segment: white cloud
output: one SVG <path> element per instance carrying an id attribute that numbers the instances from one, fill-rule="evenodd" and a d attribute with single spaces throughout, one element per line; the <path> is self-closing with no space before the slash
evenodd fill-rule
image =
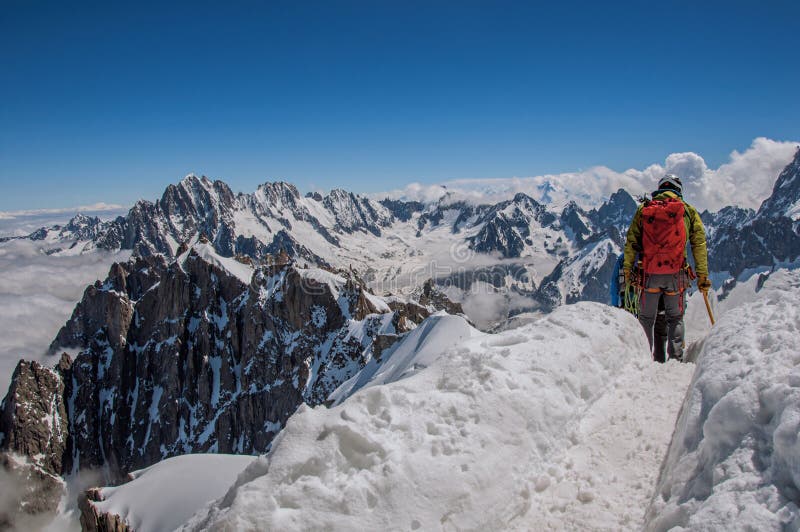
<path id="1" fill-rule="evenodd" d="M 100 252 L 68 257 L 42 255 L 34 242 L 22 240 L 8 242 L 0 245 L 0 335 L 0 396 L 4 396 L 14 368 L 20 358 L 33 359 L 42 361 L 49 344 L 69 317 L 87 285 L 98 279 L 105 278 L 112 263 L 126 260 L 131 252 L 110 253 Z M 44 361 L 50 366 L 58 360 L 53 359 Z"/>
<path id="2" fill-rule="evenodd" d="M 710 170 L 702 156 L 693 152 L 674 153 L 667 156 L 662 164 L 653 164 L 644 169 L 631 169 L 621 172 L 603 166 L 599 166 L 576 172 L 527 177 L 472 179 L 453 179 L 438 185 L 423 185 L 415 183 L 403 189 L 373 196 L 381 198 L 386 196 L 428 202 L 436 201 L 447 191 L 453 199 L 461 199 L 474 203 L 492 203 L 508 199 L 518 192 L 523 192 L 540 201 L 561 205 L 572 199 L 585 208 L 597 207 L 621 187 L 633 195 L 650 192 L 656 188 L 659 179 L 666 173 L 673 173 L 681 177 L 684 185 L 684 197 L 699 209 L 717 210 L 730 204 L 756 209 L 771 193 L 772 187 L 780 172 L 791 160 L 800 142 L 785 142 L 758 137 L 745 152 L 732 151 L 729 162 Z"/>
<path id="3" fill-rule="evenodd" d="M 723 165 L 714 173 L 714 177 L 706 182 L 709 188 L 702 193 L 710 200 L 716 200 L 718 204 L 733 203 L 737 200 L 740 205 L 756 209 L 760 206 L 761 202 L 770 195 L 778 175 L 792 159 L 798 146 L 799 142 L 778 142 L 763 138 L 756 138 L 750 148 L 742 153 L 735 151 L 731 153 L 731 161 Z"/>
<path id="4" fill-rule="evenodd" d="M 94 204 L 82 206 L 62 208 L 9 211 L 0 211 L 0 219 L 9 219 L 21 217 L 51 214 L 71 214 L 81 212 L 99 212 L 123 209 L 124 205 L 110 204 L 103 202 L 99 202 Z"/>
<path id="5" fill-rule="evenodd" d="M 425 185 L 415 182 L 409 184 L 404 188 L 381 193 L 371 194 L 369 196 L 377 200 L 381 200 L 387 197 L 391 198 L 400 199 L 407 201 L 419 201 L 425 203 L 432 203 L 437 201 L 448 192 L 445 186 L 439 185 Z"/>

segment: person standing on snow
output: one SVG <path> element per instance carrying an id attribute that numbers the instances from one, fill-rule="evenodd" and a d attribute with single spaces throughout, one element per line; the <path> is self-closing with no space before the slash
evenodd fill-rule
<path id="1" fill-rule="evenodd" d="M 641 204 L 634 216 L 628 232 L 624 251 L 623 270 L 626 286 L 633 284 L 641 288 L 639 320 L 645 331 L 652 353 L 654 344 L 654 326 L 660 303 L 663 304 L 667 326 L 667 351 L 670 358 L 683 360 L 684 332 L 683 317 L 685 309 L 685 292 L 691 282 L 691 272 L 687 260 L 686 243 L 690 244 L 696 269 L 698 289 L 706 293 L 711 286 L 708 276 L 708 260 L 704 226 L 696 209 L 682 199 L 682 184 L 679 178 L 668 173 L 659 181 L 658 188 L 652 195 L 652 199 Z M 632 270 L 638 253 L 641 258 L 640 269 Z"/>
<path id="2" fill-rule="evenodd" d="M 638 298 L 634 289 L 631 285 L 626 286 L 624 278 L 622 274 L 623 270 L 624 253 L 619 255 L 614 267 L 610 284 L 610 297 L 611 305 L 628 311 L 638 318 L 639 317 Z M 654 326 L 654 343 L 652 349 L 652 355 L 654 359 L 659 362 L 665 362 L 667 355 L 667 342 L 668 330 L 666 320 L 663 298 L 660 298 L 659 304 Z M 635 305 L 629 306 L 632 303 L 631 298 L 635 298 Z M 636 268 L 636 262 L 633 267 Z"/>

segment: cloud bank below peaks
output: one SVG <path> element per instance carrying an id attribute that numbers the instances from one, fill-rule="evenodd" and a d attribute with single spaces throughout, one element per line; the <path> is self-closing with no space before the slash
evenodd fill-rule
<path id="1" fill-rule="evenodd" d="M 667 173 L 677 174 L 684 183 L 684 198 L 701 210 L 716 211 L 728 205 L 757 209 L 770 194 L 779 173 L 791 160 L 800 142 L 776 141 L 759 136 L 744 152 L 733 151 L 728 162 L 715 169 L 709 168 L 702 156 L 692 152 L 674 153 L 667 156 L 663 164 L 654 164 L 642 170 L 632 169 L 619 172 L 604 166 L 598 166 L 575 172 L 526 177 L 475 179 L 456 179 L 433 185 L 413 183 L 404 188 L 375 196 L 380 199 L 387 197 L 432 203 L 447 195 L 447 201 L 465 201 L 471 203 L 494 203 L 512 198 L 516 193 L 524 193 L 543 203 L 562 205 L 572 200 L 585 208 L 597 207 L 621 187 L 633 195 L 648 193 L 655 189 L 660 178 Z"/>

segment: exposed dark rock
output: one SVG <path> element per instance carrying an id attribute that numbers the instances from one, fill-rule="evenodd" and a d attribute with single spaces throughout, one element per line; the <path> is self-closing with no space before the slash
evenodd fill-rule
<path id="1" fill-rule="evenodd" d="M 432 279 L 428 279 L 423 285 L 421 294 L 419 296 L 419 303 L 424 306 L 430 306 L 437 310 L 443 310 L 450 314 L 457 315 L 463 315 L 464 311 L 460 303 L 456 303 L 452 301 L 442 292 L 438 290 Z"/>
<path id="2" fill-rule="evenodd" d="M 78 505 L 80 512 L 80 519 L 81 527 L 84 532 L 132 532 L 133 530 L 120 516 L 99 510 L 93 503 L 104 501 L 100 488 L 92 488 L 81 494 L 78 500 Z"/>
<path id="3" fill-rule="evenodd" d="M 525 194 L 519 193 L 512 200 L 499 203 L 482 216 L 480 222 L 484 224 L 478 234 L 469 239 L 470 247 L 478 253 L 486 253 L 499 252 L 503 258 L 516 258 L 520 257 L 525 247 L 533 244 L 531 237 L 531 227 L 543 227 L 552 226 L 558 219 L 542 205 Z"/>
<path id="4" fill-rule="evenodd" d="M 334 189 L 323 200 L 323 204 L 336 218 L 336 229 L 346 233 L 352 233 L 356 231 L 366 231 L 381 237 L 381 228 L 389 226 L 393 220 L 391 213 L 381 204 L 340 189 Z"/>
<path id="5" fill-rule="evenodd" d="M 568 231 L 567 236 L 572 240 L 576 240 L 579 244 L 583 242 L 584 238 L 590 235 L 592 231 L 587 223 L 588 221 L 588 215 L 574 202 L 570 202 L 564 209 L 560 216 L 561 227 Z"/>
<path id="6" fill-rule="evenodd" d="M 800 147 L 799 145 L 793 159 L 783 170 L 775 182 L 771 196 L 764 201 L 760 207 L 756 216 L 759 218 L 769 219 L 790 216 L 790 210 L 800 205 Z"/>
<path id="7" fill-rule="evenodd" d="M 800 256 L 800 236 L 793 230 L 793 221 L 786 217 L 758 217 L 743 226 L 724 226 L 717 227 L 709 241 L 709 266 L 711 271 L 720 272 L 728 272 L 732 277 L 737 277 L 747 269 L 773 265 L 780 262 L 792 261 Z"/>
<path id="8" fill-rule="evenodd" d="M 539 304 L 523 310 L 551 310 L 563 303 L 569 304 L 581 301 L 593 301 L 605 303 L 609 302 L 609 285 L 620 247 L 616 241 L 620 238 L 612 226 L 607 233 L 593 235 L 576 255 L 562 260 L 550 274 L 543 279 L 532 298 Z"/>
<path id="9" fill-rule="evenodd" d="M 395 344 L 400 338 L 400 336 L 396 334 L 382 334 L 376 336 L 373 346 L 373 353 L 376 360 L 380 361 L 382 356 L 383 352 Z"/>
<path id="10" fill-rule="evenodd" d="M 275 236 L 270 244 L 263 248 L 263 252 L 260 256 L 262 258 L 267 255 L 277 256 L 283 251 L 290 257 L 303 259 L 312 264 L 331 268 L 328 262 L 315 254 L 295 239 L 285 230 L 281 230 Z M 257 254 L 254 258 L 258 258 Z"/>
<path id="11" fill-rule="evenodd" d="M 600 231 L 606 230 L 610 227 L 615 227 L 619 233 L 625 234 L 637 209 L 637 203 L 628 192 L 623 189 L 618 189 L 599 209 L 591 211 L 587 214 Z"/>
<path id="12" fill-rule="evenodd" d="M 373 343 L 377 337 L 401 334 L 429 314 L 412 303 L 386 317 L 386 307 L 366 291 L 357 277 L 283 264 L 258 267 L 249 284 L 203 259 L 193 248 L 179 264 L 150 255 L 112 266 L 107 279 L 90 287 L 52 345 L 53 350 L 68 346 L 80 351 L 72 365 L 66 358 L 57 372 L 32 363 L 21 362 L 5 410 L 23 413 L 4 417 L 7 447 L 29 456 L 45 455 L 48 469 L 56 473 L 100 467 L 108 474 L 107 482 L 120 482 L 128 472 L 150 465 L 168 457 L 191 452 L 257 453 L 266 451 L 272 439 L 300 403 L 322 404 L 333 390 L 359 370 L 373 354 Z M 51 404 L 59 409 L 60 433 L 44 432 L 49 425 L 41 421 Z M 432 291 L 428 297 L 438 305 L 443 301 Z M 29 405 L 36 405 L 36 412 L 28 414 Z"/>
<path id="13" fill-rule="evenodd" d="M 64 461 L 67 454 L 69 433 L 67 410 L 65 402 L 65 380 L 69 380 L 71 363 L 68 357 L 65 353 L 56 369 L 49 369 L 36 362 L 20 361 L 14 371 L 9 389 L 0 409 L 0 433 L 2 437 L 0 444 L 0 451 L 12 452 L 28 457 L 34 466 L 49 474 L 60 475 L 64 470 Z"/>
<path id="14" fill-rule="evenodd" d="M 384 206 L 395 218 L 402 222 L 406 222 L 411 219 L 415 213 L 420 212 L 424 209 L 424 204 L 417 201 L 408 201 L 392 200 L 387 198 L 380 201 L 380 204 Z"/>
<path id="15" fill-rule="evenodd" d="M 323 196 L 318 192 L 308 192 L 305 197 L 312 199 L 316 200 L 314 201 L 322 202 L 323 198 Z"/>
<path id="16" fill-rule="evenodd" d="M 707 211 L 702 212 L 700 216 L 706 230 L 707 237 L 711 238 L 717 228 L 721 227 L 736 228 L 742 227 L 753 219 L 756 213 L 751 209 L 745 209 L 733 206 L 728 206 L 715 213 Z"/>

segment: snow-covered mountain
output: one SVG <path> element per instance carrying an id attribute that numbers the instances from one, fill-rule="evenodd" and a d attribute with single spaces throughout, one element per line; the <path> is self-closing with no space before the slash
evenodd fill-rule
<path id="1" fill-rule="evenodd" d="M 799 146 L 797 152 L 792 162 L 787 165 L 778 177 L 773 188 L 773 192 L 771 196 L 763 202 L 758 211 L 757 216 L 767 218 L 775 218 L 783 216 L 795 221 L 800 220 L 800 148 Z"/>
<path id="2" fill-rule="evenodd" d="M 507 308 L 505 314 L 529 310 L 548 310 L 561 303 L 582 300 L 605 301 L 614 253 L 620 249 L 637 202 L 626 192 L 620 189 L 598 208 L 586 211 L 572 201 L 561 207 L 540 203 L 524 193 L 494 205 L 475 205 L 455 200 L 448 193 L 432 204 L 394 200 L 377 201 L 342 190 L 302 196 L 294 186 L 284 182 L 266 183 L 250 194 L 234 194 L 225 183 L 191 175 L 167 188 L 158 202 L 139 201 L 126 216 L 107 222 L 79 216 L 66 225 L 40 229 L 28 236 L 49 253 L 85 253 L 97 249 L 132 249 L 138 257 L 160 253 L 171 259 L 202 236 L 223 257 L 247 256 L 259 263 L 282 250 L 305 264 L 355 270 L 377 294 L 410 292 L 431 277 L 441 284 L 459 288 L 465 300 L 476 282 L 488 283 L 518 303 Z M 756 212 L 733 206 L 702 215 L 708 234 L 711 267 L 717 282 L 795 259 L 800 253 L 797 216 L 800 197 L 800 151 L 778 177 L 772 194 Z"/>
<path id="3" fill-rule="evenodd" d="M 41 469 L 57 475 L 100 466 L 111 480 L 171 456 L 194 452 L 263 453 L 299 404 L 322 404 L 332 391 L 435 309 L 396 298 L 388 300 L 372 295 L 353 275 L 285 264 L 255 267 L 250 262 L 219 256 L 210 244 L 199 242 L 170 262 L 157 254 L 114 265 L 107 279 L 88 288 L 70 319 L 51 344 L 52 353 L 77 352 L 74 361 L 64 354 L 56 371 L 21 361 L 0 417 L 1 448 L 25 453 L 30 443 L 32 426 L 40 426 L 37 445 L 44 450 L 30 457 Z M 41 415 L 19 417 L 20 410 L 39 410 Z M 51 383 L 31 388 L 31 381 Z"/>
<path id="4" fill-rule="evenodd" d="M 161 254 L 170 259 L 201 238 L 206 239 L 217 254 L 224 257 L 247 256 L 259 263 L 283 251 L 300 262 L 311 265 L 355 270 L 377 294 L 411 292 L 431 277 L 443 285 L 453 284 L 467 294 L 476 281 L 488 281 L 498 289 L 528 299 L 524 307 L 552 307 L 553 303 L 567 299 L 567 293 L 556 296 L 537 297 L 537 289 L 562 261 L 571 261 L 603 233 L 618 247 L 619 235 L 635 209 L 635 201 L 621 189 L 601 208 L 587 212 L 572 201 L 557 212 L 522 193 L 495 205 L 474 205 L 444 197 L 431 205 L 387 199 L 380 202 L 342 190 L 332 190 L 328 195 L 310 194 L 302 197 L 294 186 L 280 182 L 262 184 L 253 194 L 234 194 L 225 183 L 189 175 L 177 185 L 169 185 L 158 202 L 139 201 L 126 216 L 107 222 L 77 218 L 65 227 L 42 228 L 27 238 L 40 242 L 44 252 L 56 254 L 89 253 L 96 249 L 133 249 L 135 257 Z M 604 300 L 608 288 L 605 276 L 588 271 L 577 287 L 575 278 L 570 283 L 569 298 Z"/>
<path id="5" fill-rule="evenodd" d="M 798 215 L 796 207 L 800 204 L 800 147 L 793 160 L 779 175 L 773 189 L 772 195 L 765 200 L 757 212 L 732 207 L 726 208 L 714 214 L 704 213 L 703 218 L 708 231 L 709 257 L 710 270 L 717 273 L 718 279 L 744 280 L 755 271 L 766 270 L 795 261 L 800 254 L 800 225 L 797 221 Z"/>
<path id="6" fill-rule="evenodd" d="M 54 368 L 20 361 L 0 411 L 0 450 L 5 469 L 34 484 L 17 508 L 29 508 L 37 493 L 47 493 L 48 506 L 63 489 L 58 475 L 98 469 L 108 482 L 121 482 L 129 472 L 189 453 L 271 454 L 239 479 L 223 503 L 192 519 L 191 527 L 227 526 L 249 502 L 238 498 L 241 490 L 279 494 L 253 518 L 293 529 L 298 523 L 290 510 L 307 476 L 320 486 L 341 488 L 347 500 L 318 496 L 323 505 L 310 513 L 322 528 L 346 500 L 362 501 L 374 516 L 362 522 L 356 510 L 335 518 L 337 525 L 386 527 L 393 508 L 410 501 L 424 511 L 408 525 L 416 529 L 437 521 L 454 526 L 525 528 L 532 493 L 546 490 L 549 482 L 541 471 L 560 460 L 563 447 L 574 443 L 575 423 L 607 390 L 607 381 L 622 371 L 633 381 L 644 349 L 633 341 L 642 331 L 630 317 L 602 306 L 562 304 L 607 299 L 608 281 L 636 202 L 622 189 L 599 208 L 587 211 L 571 201 L 557 210 L 522 193 L 494 205 L 471 205 L 445 196 L 433 204 L 368 199 L 342 190 L 303 196 L 289 183 L 266 183 L 251 194 L 234 194 L 223 182 L 189 176 L 154 203 L 139 201 L 126 216 L 107 222 L 85 217 L 28 235 L 46 254 L 69 255 L 105 250 L 133 249 L 131 261 L 114 265 L 106 279 L 91 285 L 50 348 L 61 359 Z M 712 270 L 720 277 L 738 279 L 792 262 L 800 255 L 800 238 L 793 215 L 800 150 L 758 212 L 732 208 L 703 214 L 708 230 Z M 488 513 L 466 493 L 444 494 L 442 505 L 463 504 L 463 516 L 443 515 L 404 494 L 393 452 L 414 454 L 395 425 L 409 426 L 412 440 L 426 430 L 435 464 L 421 463 L 419 475 L 404 473 L 427 499 L 427 473 L 439 478 L 464 455 L 471 457 L 463 471 L 466 484 L 477 490 L 499 472 L 516 483 L 499 482 L 498 492 L 484 493 L 502 512 Z M 458 316 L 463 309 L 444 296 L 469 294 L 477 286 L 488 287 L 515 303 L 505 311 L 556 312 L 534 324 L 493 335 L 482 333 Z M 508 449 L 509 464 L 528 463 L 535 477 L 500 464 L 477 448 Z M 303 406 L 339 403 L 340 424 L 323 415 L 321 427 Z M 88 519 L 105 519 L 100 499 L 109 495 L 98 492 L 81 504 Z M 584 505 L 598 494 L 584 485 L 575 497 Z M 329 461 L 321 465 L 305 454 L 320 448 Z M 348 425 L 353 422 L 384 435 L 376 439 Z M 510 447 L 521 446 L 535 463 L 524 462 Z M 447 412 L 424 402 L 454 408 L 455 430 Z M 496 403 L 482 404 L 477 396 L 495 393 Z M 476 412 L 478 421 L 472 421 L 457 412 Z M 527 496 L 509 497 L 519 484 Z M 284 478 L 295 478 L 291 488 L 279 485 Z M 309 424 L 306 428 L 292 429 L 292 422 Z M 368 486 L 353 495 L 351 485 Z M 299 441 L 300 451 L 283 441 Z M 417 428 L 416 414 L 428 423 Z M 762 274 L 757 290 L 770 280 Z"/>
<path id="7" fill-rule="evenodd" d="M 139 473 L 125 486 L 97 490 L 84 515 L 117 520 L 138 530 L 311 529 L 352 530 L 356 529 L 629 530 L 792 530 L 800 520 L 796 499 L 800 477 L 797 455 L 797 420 L 800 410 L 792 332 L 800 325 L 794 303 L 800 295 L 800 273 L 780 270 L 758 287 L 744 284 L 719 308 L 719 324 L 691 347 L 698 364 L 656 364 L 647 359 L 644 337 L 636 320 L 622 311 L 591 303 L 564 306 L 534 324 L 498 334 L 482 334 L 457 316 L 433 315 L 346 382 L 332 396 L 338 404 L 330 408 L 299 408 L 266 456 L 244 460 L 228 456 L 196 456 L 168 460 Z M 180 491 L 179 507 L 171 508 L 152 492 Z M 205 479 L 205 492 L 194 496 L 190 486 Z M 218 483 L 209 478 L 207 470 L 225 472 Z M 217 499 L 208 504 L 204 498 L 215 491 Z"/>
<path id="8" fill-rule="evenodd" d="M 590 303 L 562 307 L 534 324 L 498 334 L 480 333 L 460 318 L 441 314 L 431 317 L 345 383 L 332 396 L 338 404 L 331 408 L 301 408 L 289 421 L 268 455 L 244 460 L 234 456 L 197 456 L 168 460 L 140 473 L 125 486 L 97 490 L 90 515 L 116 517 L 140 530 L 278 529 L 282 530 L 427 529 L 560 530 L 659 530 L 792 530 L 800 520 L 796 499 L 798 487 L 797 422 L 800 403 L 795 384 L 792 331 L 800 325 L 794 303 L 800 295 L 800 273 L 780 270 L 761 283 L 744 283 L 719 307 L 719 324 L 691 347 L 698 364 L 657 364 L 647 361 L 643 335 L 635 319 L 616 309 Z M 208 469 L 224 472 L 221 482 L 206 481 L 206 491 L 218 493 L 210 505 L 187 488 L 207 476 Z M 171 508 L 152 493 L 161 489 L 180 491 L 179 507 Z"/>

